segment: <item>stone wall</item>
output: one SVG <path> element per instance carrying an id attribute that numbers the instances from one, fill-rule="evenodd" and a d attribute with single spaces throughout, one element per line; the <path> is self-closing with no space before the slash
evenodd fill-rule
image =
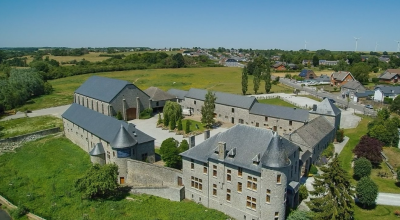
<path id="1" fill-rule="evenodd" d="M 178 187 L 136 187 L 131 190 L 132 193 L 144 194 L 148 194 L 168 199 L 172 201 L 182 201 L 184 198 L 184 188 L 185 187 L 182 186 Z"/>
<path id="2" fill-rule="evenodd" d="M 54 128 L 39 131 L 23 135 L 22 135 L 0 140 L 0 154 L 4 152 L 11 152 L 15 151 L 15 149 L 19 147 L 24 143 L 30 141 L 32 141 L 50 134 L 52 134 L 60 132 L 62 130 L 58 127 Z"/>
<path id="3" fill-rule="evenodd" d="M 18 207 L 13 204 L 6 199 L 0 195 L 0 203 L 6 206 L 11 209 L 17 209 Z M 45 220 L 45 219 L 30 212 L 29 212 L 25 215 L 29 218 L 27 219 L 40 220 Z"/>

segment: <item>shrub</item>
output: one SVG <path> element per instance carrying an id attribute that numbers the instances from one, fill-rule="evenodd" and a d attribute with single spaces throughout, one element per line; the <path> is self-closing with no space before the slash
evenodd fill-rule
<path id="1" fill-rule="evenodd" d="M 400 217 L 400 210 L 395 210 L 394 213 L 397 217 Z"/>
<path id="2" fill-rule="evenodd" d="M 382 158 L 381 153 L 383 145 L 383 143 L 376 139 L 366 135 L 362 137 L 361 138 L 359 142 L 353 150 L 353 153 L 359 158 L 364 157 L 370 161 L 374 164 L 378 164 L 382 162 Z"/>
<path id="3" fill-rule="evenodd" d="M 323 156 L 327 157 L 325 158 L 332 157 L 334 153 L 334 147 L 333 143 L 330 143 L 326 149 L 322 152 L 322 156 Z"/>
<path id="4" fill-rule="evenodd" d="M 357 183 L 356 190 L 356 195 L 358 199 L 358 202 L 363 205 L 364 208 L 368 206 L 370 206 L 374 204 L 378 194 L 378 186 L 368 177 L 364 177 Z"/>
<path id="5" fill-rule="evenodd" d="M 336 133 L 336 141 L 338 142 L 342 142 L 344 138 L 344 130 L 342 129 L 338 129 Z"/>
<path id="6" fill-rule="evenodd" d="M 393 100 L 393 99 L 388 97 L 384 97 L 384 102 L 383 100 L 384 104 L 392 104 Z"/>
<path id="7" fill-rule="evenodd" d="M 116 117 L 118 120 L 122 120 L 123 119 L 122 114 L 120 111 L 118 111 Z"/>
<path id="8" fill-rule="evenodd" d="M 188 120 L 186 120 L 185 133 L 188 134 L 190 133 L 190 121 Z"/>
<path id="9" fill-rule="evenodd" d="M 338 89 L 339 88 L 335 87 L 332 89 L 336 92 Z"/>
<path id="10" fill-rule="evenodd" d="M 307 189 L 305 185 L 301 185 L 299 188 L 299 201 L 300 199 L 299 203 L 303 200 L 307 198 L 309 194 Z"/>
<path id="11" fill-rule="evenodd" d="M 14 219 L 19 219 L 27 214 L 30 211 L 23 205 L 19 205 L 17 209 L 15 209 L 11 210 L 10 214 L 13 218 Z"/>
<path id="12" fill-rule="evenodd" d="M 178 121 L 178 131 L 182 131 L 183 127 L 182 126 L 182 121 L 180 118 Z"/>
<path id="13" fill-rule="evenodd" d="M 152 108 L 148 108 L 146 109 L 141 112 L 140 113 L 140 119 L 147 119 L 151 117 L 153 110 Z"/>
<path id="14" fill-rule="evenodd" d="M 315 165 L 311 165 L 310 172 L 310 173 L 314 175 L 318 173 L 318 170 L 316 166 Z"/>
<path id="15" fill-rule="evenodd" d="M 162 120 L 161 115 L 162 114 L 158 113 L 158 118 L 157 125 L 161 124 L 163 121 Z"/>
<path id="16" fill-rule="evenodd" d="M 363 157 L 358 159 L 354 162 L 354 173 L 355 177 L 359 179 L 363 177 L 368 176 L 371 174 L 372 166 L 371 162 L 367 159 Z"/>
<path id="17" fill-rule="evenodd" d="M 372 78 L 372 82 L 375 84 L 379 83 L 379 78 Z"/>
<path id="18" fill-rule="evenodd" d="M 290 73 L 286 73 L 284 77 L 290 79 L 292 78 L 292 75 Z"/>
<path id="19" fill-rule="evenodd" d="M 175 118 L 171 118 L 169 126 L 170 128 L 170 130 L 174 130 L 176 126 L 176 123 Z"/>

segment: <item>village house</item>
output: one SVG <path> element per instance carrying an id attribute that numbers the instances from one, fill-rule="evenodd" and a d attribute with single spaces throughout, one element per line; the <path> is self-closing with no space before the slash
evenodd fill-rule
<path id="1" fill-rule="evenodd" d="M 316 76 L 313 70 L 303 69 L 299 74 L 299 76 L 304 78 L 305 79 L 312 79 L 316 78 Z"/>
<path id="2" fill-rule="evenodd" d="M 239 67 L 239 64 L 237 59 L 234 59 L 230 58 L 225 61 L 225 66 L 230 67 Z"/>
<path id="3" fill-rule="evenodd" d="M 156 87 L 150 87 L 147 89 L 143 91 L 150 97 L 150 106 L 153 110 L 155 112 L 162 112 L 163 108 L 165 105 L 167 101 L 176 101 L 176 97 Z"/>
<path id="4" fill-rule="evenodd" d="M 334 72 L 332 73 L 330 78 L 331 80 L 331 85 L 337 86 L 341 86 L 351 81 L 355 80 L 355 79 L 351 73 L 346 71 L 340 71 L 338 72 Z"/>
<path id="5" fill-rule="evenodd" d="M 145 93 L 133 84 L 127 81 L 103 77 L 97 76 L 92 76 L 83 83 L 74 93 L 74 103 L 81 105 L 105 115 L 110 116 L 115 116 L 119 111 L 122 115 L 124 120 L 130 120 L 139 118 L 140 112 L 147 108 L 151 108 L 150 97 Z"/>
<path id="6" fill-rule="evenodd" d="M 319 65 L 329 66 L 333 66 L 338 64 L 339 61 L 338 60 L 336 61 L 320 60 L 319 61 Z"/>
<path id="7" fill-rule="evenodd" d="M 273 70 L 280 71 L 286 70 L 286 66 L 285 68 L 286 63 L 282 62 L 277 62 L 271 66 L 275 69 Z"/>
<path id="8" fill-rule="evenodd" d="M 343 96 L 348 96 L 351 98 L 353 98 L 354 94 L 358 92 L 359 93 L 363 93 L 367 90 L 359 81 L 355 80 L 351 81 L 349 81 L 349 82 L 341 86 L 341 92 Z"/>
<path id="9" fill-rule="evenodd" d="M 388 98 L 394 99 L 395 98 L 400 94 L 400 87 L 398 86 L 393 86 L 379 85 L 375 87 L 374 92 L 374 98 L 373 96 L 374 101 L 379 102 L 383 102 L 385 97 Z"/>
<path id="10" fill-rule="evenodd" d="M 380 82 L 387 83 L 398 83 L 400 75 L 400 69 L 387 69 L 385 72 L 380 75 L 379 80 Z"/>

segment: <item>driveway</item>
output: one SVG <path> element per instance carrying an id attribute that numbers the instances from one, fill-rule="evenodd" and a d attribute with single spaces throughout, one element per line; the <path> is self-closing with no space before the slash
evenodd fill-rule
<path id="1" fill-rule="evenodd" d="M 26 114 L 22 112 L 18 112 L 14 115 L 8 116 L 0 120 L 3 121 L 13 119 L 26 117 L 26 116 L 30 117 L 34 117 L 48 115 L 52 115 L 56 117 L 61 118 L 61 115 L 71 106 L 69 105 L 63 105 L 65 106 L 61 106 L 43 109 L 38 110 L 34 110 L 30 113 L 28 113 Z"/>
<path id="2" fill-rule="evenodd" d="M 155 142 L 156 147 L 160 147 L 162 142 L 166 139 L 172 137 L 180 142 L 184 139 L 188 140 L 188 138 L 184 138 L 183 139 L 183 135 L 177 135 L 173 132 L 169 132 L 168 130 L 162 130 L 161 128 L 157 128 L 156 126 L 158 118 L 158 115 L 156 115 L 149 119 L 137 119 L 129 121 L 129 123 L 131 123 L 135 124 L 138 129 L 156 139 Z M 210 137 L 214 135 L 227 130 L 227 128 L 219 127 L 210 131 Z M 197 145 L 204 141 L 204 134 L 200 134 L 200 135 L 195 136 L 195 145 Z"/>
<path id="3" fill-rule="evenodd" d="M 400 206 L 400 194 L 384 193 L 378 193 L 378 197 L 377 198 L 376 203 L 380 205 Z"/>

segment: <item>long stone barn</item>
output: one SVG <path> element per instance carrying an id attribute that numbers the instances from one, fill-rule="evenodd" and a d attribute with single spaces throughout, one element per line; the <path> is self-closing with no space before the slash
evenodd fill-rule
<path id="1" fill-rule="evenodd" d="M 84 150 L 90 154 L 92 162 L 102 164 L 116 163 L 119 168 L 119 174 L 118 179 L 120 184 L 124 184 L 127 180 L 127 160 L 130 159 L 142 161 L 146 161 L 151 163 L 155 161 L 154 140 L 156 140 L 138 129 L 133 125 L 121 120 L 108 116 L 102 114 L 77 104 L 72 104 L 62 116 L 63 120 L 65 136 Z"/>

